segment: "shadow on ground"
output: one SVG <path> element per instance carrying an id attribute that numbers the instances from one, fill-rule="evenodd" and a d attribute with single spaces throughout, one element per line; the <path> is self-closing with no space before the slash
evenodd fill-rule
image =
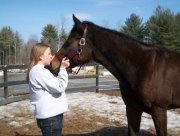
<path id="1" fill-rule="evenodd" d="M 103 128 L 95 132 L 88 133 L 78 134 L 65 134 L 62 136 L 127 136 L 127 128 L 125 127 L 106 127 L 108 128 Z M 155 136 L 155 135 L 151 133 L 144 130 L 141 130 L 138 136 Z M 39 135 L 28 135 L 20 134 L 16 133 L 16 136 L 41 136 Z"/>

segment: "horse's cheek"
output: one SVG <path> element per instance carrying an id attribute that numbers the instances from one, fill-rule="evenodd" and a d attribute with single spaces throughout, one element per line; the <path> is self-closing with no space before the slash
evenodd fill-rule
<path id="1" fill-rule="evenodd" d="M 60 62 L 56 60 L 53 60 L 51 63 L 51 69 L 54 70 L 60 67 Z"/>

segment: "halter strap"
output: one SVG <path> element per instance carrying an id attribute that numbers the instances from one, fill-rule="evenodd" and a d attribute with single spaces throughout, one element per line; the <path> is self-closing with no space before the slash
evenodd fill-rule
<path id="1" fill-rule="evenodd" d="M 81 38 L 86 38 L 87 32 L 88 27 L 86 23 L 86 25 L 83 33 L 83 37 Z"/>
<path id="2" fill-rule="evenodd" d="M 73 59 L 75 56 L 80 54 L 80 51 L 77 51 L 73 53 L 68 55 L 66 58 L 66 60 L 69 59 Z M 55 57 L 57 58 L 59 62 L 61 62 L 63 57 L 59 55 L 57 54 L 59 53 L 55 53 Z M 83 65 L 81 65 L 78 70 L 77 72 L 76 70 L 76 74 L 78 74 L 82 66 Z M 71 70 L 70 68 L 66 68 L 66 69 L 69 73 Z"/>
<path id="3" fill-rule="evenodd" d="M 86 43 L 86 38 L 88 26 L 86 25 L 84 30 L 82 38 L 81 38 L 79 43 L 78 50 L 77 51 L 73 53 L 68 55 L 66 58 L 67 59 L 71 60 L 72 59 L 76 56 L 79 55 L 80 57 L 80 54 L 82 50 L 82 49 Z M 58 62 L 61 62 L 63 57 L 59 55 L 57 54 L 59 53 L 55 53 L 55 57 L 60 61 Z M 77 72 L 76 71 L 76 75 L 80 70 L 82 66 L 81 64 Z M 81 48 L 79 47 L 82 46 Z M 67 69 L 68 71 L 68 68 Z"/>
<path id="4" fill-rule="evenodd" d="M 75 56 L 81 54 L 79 53 L 81 52 L 77 51 L 73 53 L 68 55 L 67 58 L 68 59 L 73 59 Z"/>
<path id="5" fill-rule="evenodd" d="M 60 63 L 62 60 L 62 56 L 58 55 L 58 53 L 55 53 L 55 56 L 58 60 Z"/>
<path id="6" fill-rule="evenodd" d="M 77 51 L 73 53 L 68 55 L 66 58 L 67 59 L 73 59 L 76 55 L 80 55 L 78 54 L 81 52 Z M 59 53 L 55 53 L 55 57 L 61 62 L 63 57 L 59 55 L 57 54 Z"/>

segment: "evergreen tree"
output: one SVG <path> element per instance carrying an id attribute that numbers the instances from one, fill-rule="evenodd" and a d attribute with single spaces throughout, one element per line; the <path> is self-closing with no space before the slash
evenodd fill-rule
<path id="1" fill-rule="evenodd" d="M 168 9 L 165 9 L 160 6 L 158 6 L 155 11 L 154 14 L 155 15 L 152 15 L 147 23 L 147 30 L 152 43 L 155 43 L 161 45 L 169 46 L 173 46 L 174 32 L 174 16 L 172 12 Z"/>
<path id="2" fill-rule="evenodd" d="M 123 25 L 121 31 L 126 34 L 137 39 L 142 40 L 143 40 L 144 36 L 144 31 L 145 29 L 143 24 L 142 23 L 142 19 L 138 16 L 136 14 L 132 13 L 129 18 L 126 19 L 124 27 Z"/>
<path id="3" fill-rule="evenodd" d="M 3 27 L 0 32 L 0 49 L 1 63 L 2 65 L 6 64 L 10 64 L 12 63 L 11 61 L 14 56 L 12 56 L 13 46 L 14 39 L 14 35 L 13 30 L 9 27 Z"/>
<path id="4" fill-rule="evenodd" d="M 43 37 L 42 36 L 41 41 L 49 45 L 50 45 L 51 49 L 53 54 L 56 52 L 58 47 L 57 47 L 59 39 L 58 41 L 58 32 L 55 26 L 51 24 L 49 24 L 43 28 L 42 33 L 41 33 Z"/>
<path id="5" fill-rule="evenodd" d="M 180 13 L 178 13 L 175 17 L 175 21 L 174 28 L 175 26 L 174 35 L 174 43 L 175 49 L 180 51 Z"/>

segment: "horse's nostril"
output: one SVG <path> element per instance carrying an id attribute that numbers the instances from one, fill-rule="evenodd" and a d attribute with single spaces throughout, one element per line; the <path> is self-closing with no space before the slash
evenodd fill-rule
<path id="1" fill-rule="evenodd" d="M 78 52 L 81 52 L 82 50 L 83 49 L 78 49 Z"/>

